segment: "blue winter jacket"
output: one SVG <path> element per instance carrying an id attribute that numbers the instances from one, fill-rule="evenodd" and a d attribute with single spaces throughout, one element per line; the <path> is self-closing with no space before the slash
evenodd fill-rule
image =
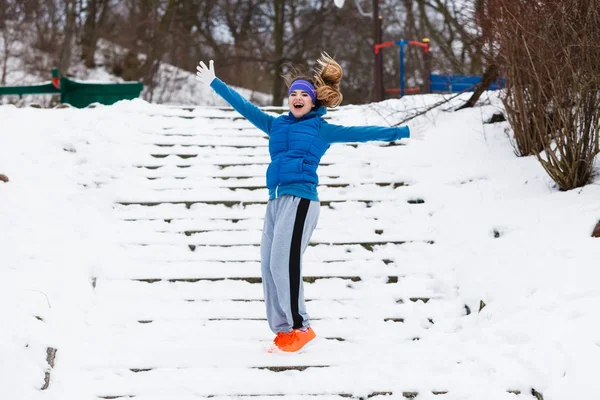
<path id="1" fill-rule="evenodd" d="M 267 170 L 266 185 L 269 191 L 269 200 L 287 194 L 311 200 L 318 201 L 317 189 L 318 181 L 317 170 L 320 160 L 332 143 L 379 141 L 391 142 L 403 138 L 408 138 L 410 134 L 408 127 L 390 127 L 368 126 L 347 127 L 327 123 L 322 117 L 326 112 L 326 107 L 319 106 L 300 118 L 295 118 L 291 112 L 276 118 L 267 114 L 245 99 L 219 79 L 215 78 L 211 84 L 212 88 L 237 111 L 269 136 L 269 149 L 271 162 Z"/>

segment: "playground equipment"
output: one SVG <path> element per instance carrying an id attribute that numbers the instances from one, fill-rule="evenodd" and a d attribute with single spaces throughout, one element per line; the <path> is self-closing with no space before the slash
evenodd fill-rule
<path id="1" fill-rule="evenodd" d="M 475 86 L 476 86 L 482 81 L 482 76 L 455 75 L 450 75 L 430 74 L 430 82 L 431 92 L 455 92 L 453 93 L 473 91 Z M 488 88 L 488 90 L 497 90 L 505 87 L 505 82 L 503 78 L 500 78 L 497 82 L 493 82 Z"/>
<path id="2" fill-rule="evenodd" d="M 431 76 L 431 55 L 429 47 L 429 38 L 424 38 L 422 42 L 402 40 L 394 42 L 390 41 L 375 45 L 375 53 L 378 54 L 382 48 L 391 46 L 398 45 L 400 50 L 400 89 L 386 89 L 386 92 L 391 93 L 400 93 L 400 97 L 402 97 L 406 94 L 420 93 L 420 88 L 413 88 L 405 89 L 404 48 L 406 45 L 410 45 L 422 48 L 424 52 L 425 62 L 425 67 L 424 76 Z M 430 80 L 425 79 L 423 91 L 425 93 L 430 93 Z"/>
<path id="3" fill-rule="evenodd" d="M 428 38 L 424 38 L 422 42 L 405 40 L 395 41 L 391 41 L 375 44 L 374 49 L 376 56 L 380 53 L 381 49 L 395 45 L 399 46 L 400 68 L 400 88 L 385 89 L 385 93 L 398 93 L 402 97 L 408 94 L 423 93 L 446 93 L 451 92 L 455 93 L 473 91 L 475 87 L 481 82 L 481 76 L 439 74 L 431 74 L 431 54 Z M 424 76 L 429 78 L 424 80 L 422 91 L 420 87 L 410 88 L 405 88 L 405 74 L 404 61 L 405 45 L 420 47 L 424 52 Z M 487 90 L 496 90 L 504 87 L 504 80 L 501 78 L 498 82 L 494 82 Z"/>
<path id="4" fill-rule="evenodd" d="M 52 79 L 51 83 L 37 85 L 23 86 L 10 86 L 0 87 L 0 95 L 18 95 L 21 99 L 23 95 L 40 94 L 60 94 L 61 98 L 60 102 L 69 104 L 78 108 L 83 108 L 95 102 L 102 104 L 109 105 L 121 100 L 138 98 L 143 88 L 143 84 L 139 82 L 130 82 L 111 84 L 89 83 L 73 81 L 65 77 L 60 77 L 59 72 L 57 68 L 52 68 Z"/>

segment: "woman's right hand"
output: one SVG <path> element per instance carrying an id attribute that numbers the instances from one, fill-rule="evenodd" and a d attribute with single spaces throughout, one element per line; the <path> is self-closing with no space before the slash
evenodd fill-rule
<path id="1" fill-rule="evenodd" d="M 210 59 L 208 68 L 202 60 L 197 67 L 196 79 L 200 82 L 206 86 L 210 86 L 210 85 L 215 78 L 214 65 L 214 61 Z"/>

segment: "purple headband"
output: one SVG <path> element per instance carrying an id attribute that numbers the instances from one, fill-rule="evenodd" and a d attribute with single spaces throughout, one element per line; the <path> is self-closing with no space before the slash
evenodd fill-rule
<path id="1" fill-rule="evenodd" d="M 313 104 L 316 104 L 316 90 L 314 86 L 309 82 L 305 80 L 295 80 L 291 85 L 288 92 L 288 96 L 295 90 L 300 90 L 304 91 L 309 94 L 312 100 Z"/>

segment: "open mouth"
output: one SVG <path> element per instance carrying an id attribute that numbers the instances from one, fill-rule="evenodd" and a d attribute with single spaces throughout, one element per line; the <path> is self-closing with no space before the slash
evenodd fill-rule
<path id="1" fill-rule="evenodd" d="M 294 108 L 299 109 L 303 108 L 304 105 L 300 103 L 297 103 L 293 105 Z"/>

